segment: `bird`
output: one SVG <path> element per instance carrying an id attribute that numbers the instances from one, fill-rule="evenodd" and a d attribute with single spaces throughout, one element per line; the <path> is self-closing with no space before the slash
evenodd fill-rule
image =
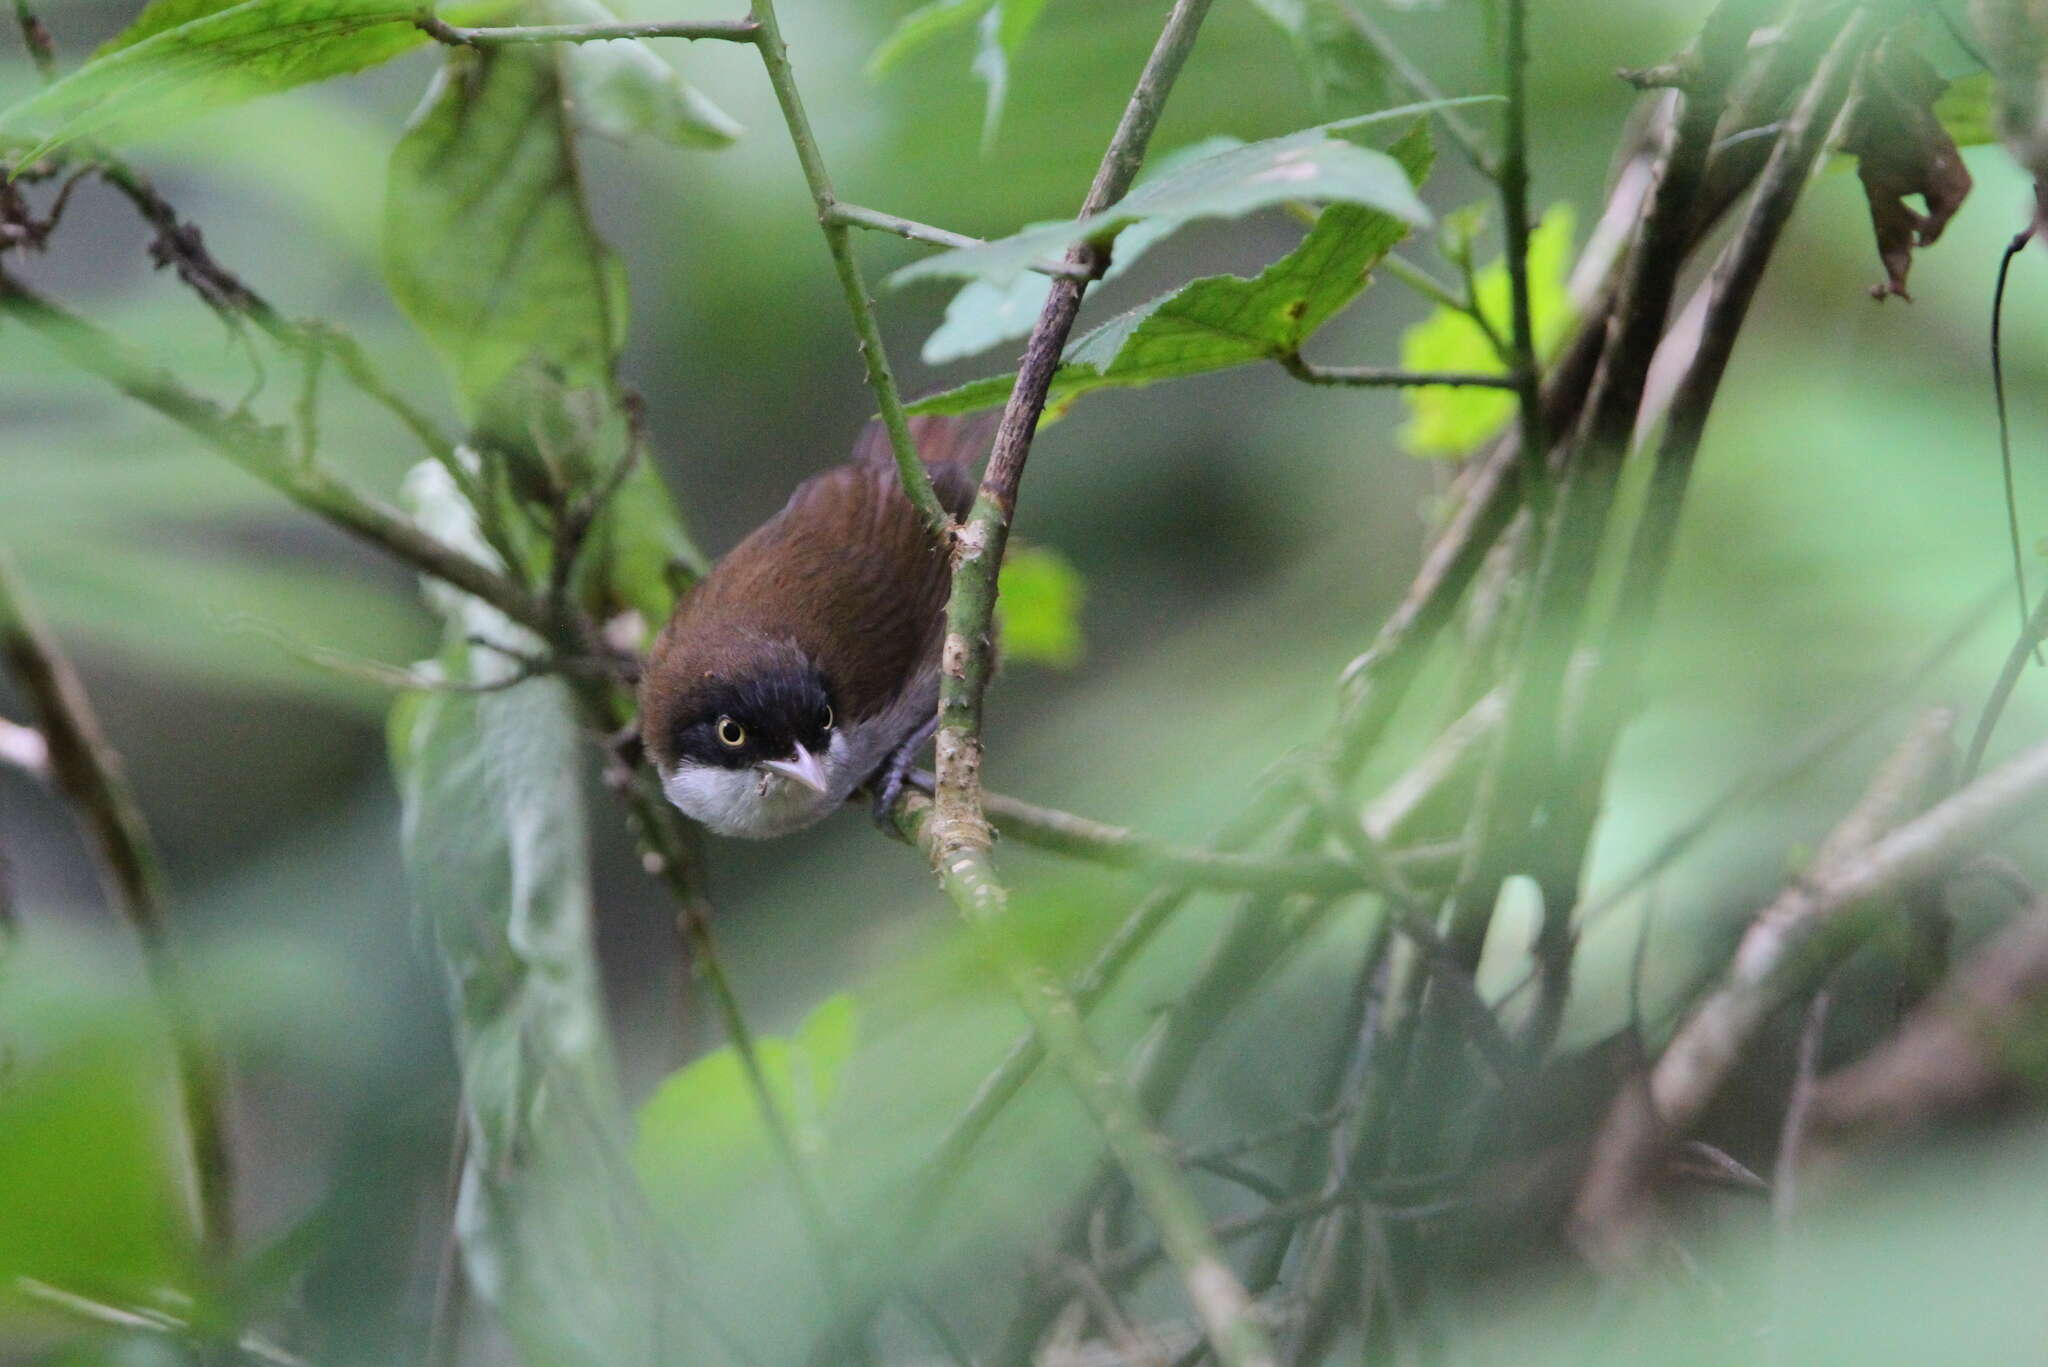
<path id="1" fill-rule="evenodd" d="M 801 483 L 781 510 L 727 553 L 681 600 L 648 651 L 639 686 L 639 732 L 667 799 L 685 814 L 720 836 L 762 839 L 788 834 L 822 820 L 865 784 L 874 787 L 874 815 L 884 829 L 914 753 L 936 730 L 940 654 L 951 579 L 950 548 L 905 495 L 886 432 L 870 424 L 849 460 Z M 993 429 L 987 419 L 912 418 L 910 432 L 941 504 L 955 520 L 963 517 L 976 491 L 976 469 Z"/>

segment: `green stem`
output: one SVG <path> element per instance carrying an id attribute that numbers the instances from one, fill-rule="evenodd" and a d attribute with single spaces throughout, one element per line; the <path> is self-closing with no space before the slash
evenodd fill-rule
<path id="1" fill-rule="evenodd" d="M 951 538 L 953 521 L 939 500 L 913 440 L 865 282 L 850 247 L 848 222 L 833 213 L 839 203 L 800 98 L 772 0 L 754 0 L 751 22 L 756 30 L 752 35 L 777 98 L 809 190 L 857 333 L 870 387 L 875 396 L 891 445 L 902 486 L 928 525 L 943 539 Z"/>
<path id="2" fill-rule="evenodd" d="M 1516 389 L 1519 384 L 1512 376 L 1479 372 L 1418 372 L 1395 368 L 1323 366 L 1308 362 L 1296 355 L 1278 357 L 1279 363 L 1294 377 L 1306 383 L 1336 387 L 1385 388 L 1409 388 L 1444 386 Z"/>
<path id="3" fill-rule="evenodd" d="M 223 1259 L 232 1246 L 234 1212 L 224 1072 L 207 1023 L 170 932 L 164 876 L 147 823 L 75 669 L 37 613 L 4 548 L 0 546 L 0 660 L 23 696 L 47 745 L 51 775 L 71 805 L 95 851 L 109 898 L 136 935 L 149 983 L 161 1003 L 168 1029 L 189 1156 L 195 1224 L 203 1247 Z"/>
<path id="4" fill-rule="evenodd" d="M 835 202 L 827 213 L 827 220 L 847 226 L 888 233 L 921 244 L 957 249 L 982 245 L 984 240 L 895 215 L 843 202 Z M 1028 269 L 1044 274 L 1055 275 L 1069 273 L 1067 267 L 1033 263 Z"/>
<path id="5" fill-rule="evenodd" d="M 982 935 L 1046 1053 L 1058 1062 L 1157 1226 L 1161 1245 L 1180 1271 L 1183 1287 L 1220 1362 L 1227 1367 L 1263 1367 L 1276 1361 L 1271 1346 L 1253 1316 L 1251 1303 L 1220 1253 L 1205 1212 L 1187 1184 L 1165 1140 L 1153 1129 L 1117 1073 L 1087 1034 L 1079 1005 L 1047 968 L 1006 946 L 1000 933 L 1008 898 L 983 852 L 970 849 L 943 851 L 934 842 L 930 806 L 920 797 L 909 802 L 906 818 L 937 867 L 942 884 L 971 927 Z"/>
<path id="6" fill-rule="evenodd" d="M 11 315 L 46 337 L 69 360 L 200 437 L 223 455 L 306 510 L 415 569 L 485 601 L 524 626 L 546 633 L 552 618 L 547 606 L 516 581 L 437 539 L 401 513 L 351 487 L 323 468 L 299 463 L 282 428 L 265 426 L 189 391 L 157 367 L 93 325 L 27 290 L 19 281 L 0 272 L 0 313 Z"/>
<path id="7" fill-rule="evenodd" d="M 415 25 L 443 44 L 480 47 L 543 43 L 573 43 L 648 38 L 727 41 L 749 43 L 759 41 L 759 26 L 751 20 L 694 22 L 625 22 L 608 24 L 459 28 L 429 16 L 422 16 Z"/>

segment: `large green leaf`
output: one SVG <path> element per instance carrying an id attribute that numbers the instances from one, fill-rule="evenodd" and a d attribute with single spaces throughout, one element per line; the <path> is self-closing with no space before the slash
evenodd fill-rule
<path id="1" fill-rule="evenodd" d="M 595 1367 L 691 1361 L 669 1323 L 671 1265 L 632 1176 L 625 1120 L 602 1011 L 593 945 L 579 735 L 561 682 L 540 678 L 494 692 L 412 694 L 393 712 L 392 747 L 403 806 L 403 843 L 408 882 L 445 972 L 461 1073 L 468 1147 L 456 1225 L 472 1284 L 501 1315 L 531 1362 Z M 534 650 L 539 644 L 476 599 L 437 589 L 451 643 L 442 661 L 449 674 L 475 682 L 501 681 L 512 666 L 502 655 L 470 644 L 477 636 L 511 649 Z M 439 466 L 425 466 L 408 484 L 422 521 L 442 538 L 487 558 L 468 510 Z"/>
<path id="2" fill-rule="evenodd" d="M 452 52 L 422 114 L 393 152 L 386 210 L 383 265 L 395 299 L 447 364 L 463 407 L 485 442 L 515 463 L 544 467 L 555 485 L 588 488 L 626 457 L 627 431 L 613 373 L 626 322 L 624 272 L 588 219 L 567 125 L 560 53 L 539 46 Z M 652 623 L 664 620 L 672 595 L 667 566 L 701 564 L 652 469 L 643 464 L 630 475 L 597 532 L 608 591 Z"/>
<path id="3" fill-rule="evenodd" d="M 1083 241 L 1107 242 L 1133 223 L 1157 219 L 1179 224 L 1200 219 L 1236 217 L 1285 203 L 1343 203 L 1374 209 L 1410 225 L 1425 225 L 1431 220 L 1399 163 L 1386 154 L 1342 139 L 1336 132 L 1412 113 L 1415 108 L 1364 116 L 1218 152 L 1147 182 L 1110 209 L 1077 221 L 1039 226 L 992 242 L 935 254 L 895 272 L 890 281 L 897 285 L 930 278 L 984 278 L 1004 284 L 1041 263 L 1059 259 L 1068 247 Z"/>
<path id="4" fill-rule="evenodd" d="M 1298 248 L 1253 279 L 1227 275 L 1203 278 L 1101 325 L 1071 346 L 1053 380 L 1047 411 L 1054 416 L 1083 394 L 1102 388 L 1128 388 L 1287 356 L 1363 290 L 1375 265 L 1408 233 L 1408 222 L 1387 213 L 1347 203 L 1324 209 Z M 1012 374 L 973 383 L 913 404 L 914 413 L 962 413 L 1004 403 L 1015 381 Z M 1406 186 L 1421 183 L 1432 161 L 1426 128 L 1418 124 L 1387 156 Z"/>
<path id="5" fill-rule="evenodd" d="M 1251 0 L 1288 35 L 1317 103 L 1326 104 L 1348 97 L 1369 103 L 1381 94 L 1383 64 L 1376 49 L 1368 42 L 1350 13 L 1350 0 Z"/>
<path id="6" fill-rule="evenodd" d="M 1028 334 L 1050 293 L 1050 277 L 1029 272 L 1005 284 L 979 279 L 967 281 L 948 304 L 943 322 L 927 340 L 920 355 L 927 364 L 938 365 L 978 353 L 1010 339 Z M 1157 219 L 1138 223 L 1119 234 L 1112 261 L 1103 279 L 1115 278 L 1180 226 L 1175 220 Z M 1177 149 L 1155 162 L 1140 184 L 1204 157 L 1244 144 L 1234 137 L 1216 136 Z M 1054 225 L 1034 223 L 1033 229 Z"/>
<path id="7" fill-rule="evenodd" d="M 262 95 L 374 66 L 427 40 L 413 23 L 420 7 L 389 0 L 249 0 L 223 8 L 203 0 L 167 0 L 145 11 L 139 22 L 76 71 L 0 114 L 0 136 L 40 139 L 39 152 L 82 138 L 113 144 L 156 132 L 201 114 Z"/>
<path id="8" fill-rule="evenodd" d="M 1512 419 L 1516 400 L 1510 391 L 1476 387 L 1429 387 L 1403 391 L 1412 418 L 1399 434 L 1404 448 L 1419 456 L 1459 456 L 1492 438 Z M 1561 344 L 1573 321 L 1566 285 L 1571 259 L 1574 219 L 1570 205 L 1561 203 L 1550 208 L 1530 237 L 1528 262 L 1532 326 L 1538 355 L 1547 358 Z M 1402 362 L 1407 369 L 1501 373 L 1507 369 L 1485 332 L 1465 313 L 1442 306 L 1403 335 Z M 1476 273 L 1475 303 L 1497 336 L 1507 337 L 1511 330 L 1510 282 L 1505 261 L 1497 261 Z"/>

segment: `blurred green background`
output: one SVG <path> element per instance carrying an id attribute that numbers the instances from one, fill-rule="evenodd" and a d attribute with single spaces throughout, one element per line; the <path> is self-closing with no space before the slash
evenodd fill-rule
<path id="1" fill-rule="evenodd" d="M 326 1342 L 332 1361 L 381 1361 L 419 1313 L 451 1102 L 444 1010 L 405 898 L 382 730 L 387 694 L 291 658 L 272 636 L 394 662 L 430 654 L 436 633 L 410 581 L 62 361 L 20 328 L 0 326 L 0 533 L 78 658 L 167 851 L 179 922 L 215 990 L 236 1066 L 248 1224 L 274 1235 L 319 1216 L 307 1319 L 383 1326 Z M 1813 188 L 1780 251 L 1713 418 L 1646 687 L 1652 703 L 1621 749 L 1593 883 L 1625 871 L 1726 785 L 1765 765 L 1921 656 L 1999 590 L 2006 554 L 1984 336 L 1997 249 L 2024 219 L 2026 184 L 1995 145 L 1968 153 L 1978 189 L 1940 245 L 1916 263 L 1913 304 L 1866 297 L 1880 272 L 1854 175 L 1832 171 Z M 1204 838 L 1270 761 L 1328 725 L 1335 679 L 1407 582 L 1446 470 L 1400 453 L 1396 396 L 1308 390 L 1272 367 L 1089 399 L 1040 438 L 1022 499 L 1020 534 L 1065 553 L 1086 577 L 1085 656 L 1072 671 L 1012 668 L 992 692 L 988 776 L 1000 790 L 1182 839 Z M 798 170 L 751 52 L 708 44 L 664 49 L 748 131 L 720 154 L 584 142 L 597 223 L 629 268 L 633 316 L 624 378 L 647 398 L 661 471 L 707 550 L 722 551 L 851 445 L 871 404 Z M 1019 1028 L 910 852 L 849 813 L 795 839 L 711 847 L 720 937 L 754 1023 L 784 1034 L 834 992 L 857 998 L 857 1046 L 818 1122 L 823 1163 L 850 1211 L 914 1162 Z M 786 0 L 782 22 L 833 177 L 851 200 L 980 235 L 1072 212 L 1157 27 L 1159 5 L 1056 0 L 1014 69 L 1007 114 L 985 153 L 968 33 L 873 81 L 863 65 L 908 4 Z M 375 72 L 231 110 L 131 151 L 221 258 L 286 312 L 346 323 L 422 403 L 448 413 L 439 366 L 389 304 L 376 265 L 384 160 L 438 57 L 421 51 Z M 0 770 L 0 850 L 26 926 L 21 954 L 48 990 L 12 1005 L 60 1050 L 137 1037 L 130 958 L 63 810 L 23 775 Z M 1729 818 L 1662 879 L 1648 1004 L 1667 1009 L 1845 806 L 1905 724 L 1903 714 Z M 1706 0 L 1535 6 L 1535 200 L 1574 202 L 1584 234 L 1634 96 L 1611 72 L 1664 58 L 1696 28 Z M 215 396 L 289 392 L 146 257 L 147 231 L 105 187 L 84 186 L 47 256 L 10 258 L 25 278 L 153 352 Z M 931 1260 L 948 1314 L 973 1327 L 1000 1320 L 1016 1262 L 1094 1152 L 1075 1107 L 1044 1078 L 999 1129 Z M 763 1153 L 740 1146 L 684 1183 L 693 1277 L 773 1362 L 792 1360 L 819 1294 L 799 1265 L 797 1229 Z M 632 1098 L 718 1039 L 706 1009 L 680 982 L 665 908 L 601 795 L 593 798 L 601 951 Z M 1341 917 L 1228 1027 L 1173 1123 L 1184 1137 L 1241 1132 L 1282 1118 L 1366 931 Z M 1246 3 L 1219 3 L 1157 138 L 1162 151 L 1216 133 L 1265 138 L 1353 109 L 1313 104 L 1281 34 Z M 2008 298 L 2008 363 L 2028 536 L 2048 522 L 2048 265 L 2025 257 Z M 1299 237 L 1279 215 L 1187 229 L 1089 300 L 1084 326 L 1197 274 L 1256 271 Z M 1010 849 L 1039 949 L 1071 961 L 1113 921 L 1122 885 Z M 1488 90 L 1495 53 L 1479 4 L 1389 8 L 1381 19 L 1449 90 Z M 1128 1042 L 1190 971 L 1223 903 L 1201 899 L 1180 917 L 1101 1018 L 1102 1039 Z M 884 327 L 908 394 L 1005 368 L 1008 349 L 934 371 L 916 361 L 948 292 L 930 284 L 882 296 Z M 1388 364 L 1423 305 L 1385 281 L 1315 343 L 1317 360 Z M 1589 935 L 1571 1029 L 1583 1039 L 1617 1024 L 1637 911 L 1626 907 Z M 384 417 L 339 401 L 326 414 L 328 457 L 387 495 L 413 457 Z M 1974 712 L 2010 640 L 2005 603 L 1916 695 Z M 127 6 L 65 3 L 43 9 L 64 54 L 81 54 L 133 17 Z M 1440 212 L 1481 198 L 1483 187 L 1447 152 L 1424 196 Z M 2003 727 L 2001 751 L 2041 732 L 2044 694 L 2030 678 Z M 871 236 L 856 244 L 875 281 L 920 249 Z M 34 74 L 14 47 L 0 64 L 0 104 L 31 88 Z M 1921 1361 L 1890 1340 L 1860 1347 L 1854 1361 Z M 1897 1233 L 1883 1222 L 1852 1228 L 1844 1248 Z M 113 1145 L 114 1123 L 82 1130 L 83 1152 Z M 112 1147 L 77 1171 L 121 1166 Z M 643 0 L 632 17 L 678 17 Z"/>

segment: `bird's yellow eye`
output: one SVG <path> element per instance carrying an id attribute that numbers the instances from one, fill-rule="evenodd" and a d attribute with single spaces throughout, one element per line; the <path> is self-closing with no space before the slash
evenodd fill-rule
<path id="1" fill-rule="evenodd" d="M 746 738 L 745 728 L 728 716 L 719 718 L 715 733 L 721 743 L 729 748 L 738 748 L 745 744 Z"/>
<path id="2" fill-rule="evenodd" d="M 830 731 L 834 724 L 834 712 L 828 703 L 825 709 L 823 718 L 822 729 Z"/>

